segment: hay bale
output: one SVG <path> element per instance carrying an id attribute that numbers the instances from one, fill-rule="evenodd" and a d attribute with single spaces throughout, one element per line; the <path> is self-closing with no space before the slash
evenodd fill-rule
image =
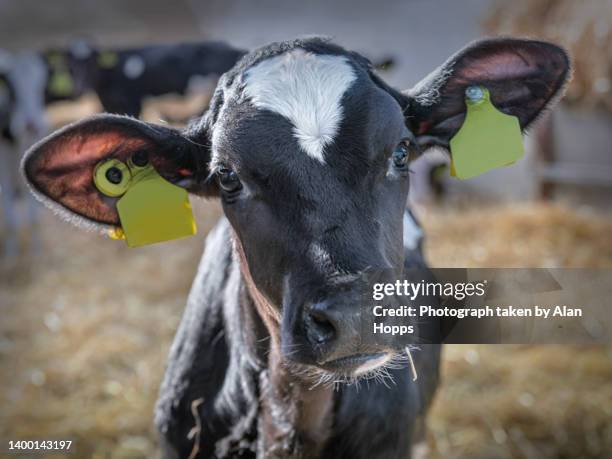
<path id="1" fill-rule="evenodd" d="M 536 37 L 546 39 L 562 45 L 568 49 L 572 57 L 574 65 L 574 74 L 564 102 L 590 108 L 600 106 L 612 112 L 612 54 L 610 46 L 612 39 L 612 3 L 608 0 L 589 0 L 583 1 L 561 0 L 517 0 L 500 2 L 483 23 L 485 30 L 491 34 Z"/>

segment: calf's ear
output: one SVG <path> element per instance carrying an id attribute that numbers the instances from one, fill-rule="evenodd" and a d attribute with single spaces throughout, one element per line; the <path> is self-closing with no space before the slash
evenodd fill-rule
<path id="1" fill-rule="evenodd" d="M 119 199 L 107 196 L 100 192 L 94 183 L 94 169 L 100 162 L 109 159 L 116 159 L 126 163 L 135 153 L 146 152 L 149 161 L 163 178 L 192 192 L 201 192 L 199 185 L 207 175 L 208 165 L 208 151 L 206 147 L 193 142 L 176 129 L 147 123 L 128 117 L 112 115 L 97 115 L 65 127 L 37 143 L 26 152 L 22 164 L 22 171 L 34 195 L 46 205 L 80 226 L 106 229 L 120 225 L 115 203 Z"/>
<path id="2" fill-rule="evenodd" d="M 465 90 L 468 86 L 481 85 L 489 90 L 492 104 L 501 112 L 518 117 L 522 130 L 529 126 L 545 108 L 559 98 L 569 78 L 571 66 L 568 55 L 562 48 L 547 42 L 524 39 L 497 38 L 479 41 L 469 45 L 450 58 L 440 67 L 406 93 L 406 121 L 424 149 L 435 145 L 447 148 L 449 141 L 462 125 L 466 113 Z"/>

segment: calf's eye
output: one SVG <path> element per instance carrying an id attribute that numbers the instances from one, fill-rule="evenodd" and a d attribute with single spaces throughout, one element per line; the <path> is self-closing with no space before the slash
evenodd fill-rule
<path id="1" fill-rule="evenodd" d="M 392 158 L 394 166 L 401 169 L 406 167 L 409 161 L 409 152 L 408 147 L 405 142 L 401 142 L 403 143 L 398 144 L 395 149 L 393 153 Z"/>
<path id="2" fill-rule="evenodd" d="M 216 174 L 219 186 L 226 192 L 235 192 L 241 189 L 242 187 L 240 180 L 237 174 L 234 170 L 227 168 L 219 168 Z"/>

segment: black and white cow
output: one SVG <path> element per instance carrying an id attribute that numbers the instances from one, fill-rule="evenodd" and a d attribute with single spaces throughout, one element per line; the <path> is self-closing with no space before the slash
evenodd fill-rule
<path id="1" fill-rule="evenodd" d="M 161 44 L 135 48 L 121 49 L 91 49 L 87 64 L 84 69 L 82 63 L 73 61 L 78 70 L 87 75 L 86 79 L 99 98 L 105 111 L 137 117 L 141 114 L 144 98 L 170 94 L 185 95 L 191 88 L 196 89 L 210 80 L 215 84 L 220 75 L 231 69 L 245 52 L 220 42 L 201 42 L 195 43 Z M 83 55 L 86 46 L 83 42 L 80 47 Z"/>
<path id="2" fill-rule="evenodd" d="M 107 229 L 120 225 L 114 199 L 101 196 L 91 178 L 96 163 L 110 156 L 125 161 L 135 154 L 148 153 L 149 160 L 164 177 L 198 195 L 221 198 L 225 216 L 210 235 L 170 357 L 155 415 L 165 457 L 409 458 L 415 422 L 424 413 L 436 387 L 440 345 L 425 345 L 414 355 L 419 378 L 415 382 L 406 368 L 397 368 L 399 350 L 362 343 L 359 331 L 359 310 L 355 303 L 355 286 L 360 273 L 371 268 L 392 268 L 401 273 L 405 267 L 425 266 L 419 247 L 420 230 L 405 208 L 409 179 L 409 159 L 433 145 L 445 148 L 465 117 L 464 91 L 468 85 L 486 85 L 497 108 L 518 118 L 523 129 L 559 96 L 570 74 L 567 53 L 553 44 L 532 40 L 496 39 L 477 42 L 456 54 L 413 89 L 402 94 L 384 83 L 364 58 L 324 40 L 314 38 L 272 44 L 250 53 L 221 78 L 207 114 L 184 132 L 119 116 L 97 116 L 64 128 L 30 149 L 23 164 L 25 175 L 39 198 L 77 223 Z M 350 382 L 385 372 L 395 380 L 392 385 L 374 379 L 360 387 Z M 343 381 L 335 386 L 318 382 Z"/>

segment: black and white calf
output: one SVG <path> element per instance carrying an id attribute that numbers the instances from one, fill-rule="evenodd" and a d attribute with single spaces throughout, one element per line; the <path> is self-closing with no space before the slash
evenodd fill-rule
<path id="1" fill-rule="evenodd" d="M 136 153 L 147 152 L 150 161 L 164 177 L 198 195 L 221 198 L 225 216 L 208 237 L 205 250 L 171 354 L 156 413 L 156 423 L 161 433 L 164 457 L 409 458 L 415 423 L 425 412 L 436 387 L 440 345 L 425 345 L 414 354 L 419 378 L 415 383 L 395 349 L 363 344 L 359 332 L 359 311 L 354 300 L 358 275 L 369 268 L 392 268 L 401 275 L 405 267 L 425 266 L 419 247 L 420 232 L 410 214 L 405 212 L 409 178 L 409 159 L 433 145 L 445 148 L 465 116 L 464 91 L 468 85 L 486 85 L 497 108 L 518 117 L 524 129 L 560 94 L 569 74 L 568 57 L 561 48 L 539 41 L 502 39 L 477 42 L 460 51 L 408 93 L 402 93 L 386 86 L 363 57 L 318 38 L 272 44 L 249 54 L 221 78 L 208 113 L 183 132 L 119 116 L 98 116 L 64 128 L 29 150 L 23 170 L 36 195 L 75 222 L 104 229 L 120 225 L 114 201 L 101 195 L 93 185 L 92 172 L 97 162 L 110 156 L 125 161 Z M 352 381 L 383 373 L 393 378 L 394 385 L 373 379 L 359 388 Z"/>

